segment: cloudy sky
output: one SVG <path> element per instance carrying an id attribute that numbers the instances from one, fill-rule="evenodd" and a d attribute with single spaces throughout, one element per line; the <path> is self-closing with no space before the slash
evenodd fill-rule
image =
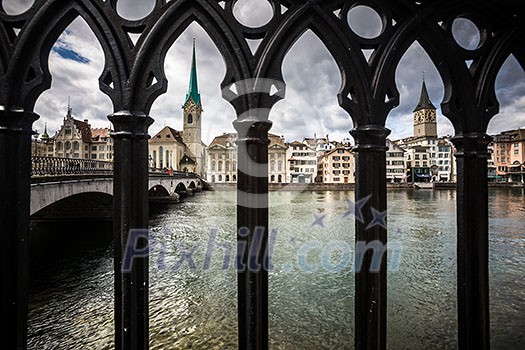
<path id="1" fill-rule="evenodd" d="M 284 61 L 283 72 L 287 88 L 286 98 L 275 106 L 270 115 L 273 122 L 272 133 L 283 135 L 290 141 L 308 136 L 329 134 L 331 139 L 341 140 L 349 137 L 348 131 L 352 128 L 352 123 L 346 112 L 337 105 L 337 96 L 341 81 L 337 66 L 324 46 L 312 32 L 306 32 L 294 45 Z M 107 115 L 112 112 L 111 100 L 98 89 L 98 80 L 103 68 L 103 56 L 101 47 L 85 22 L 78 18 L 66 30 L 57 41 L 49 57 L 50 70 L 53 77 L 51 89 L 43 93 L 36 104 L 35 111 L 42 117 L 34 125 L 40 133 L 47 122 L 49 135 L 58 129 L 67 110 L 68 96 L 70 96 L 74 116 L 78 119 L 88 119 L 93 127 L 110 127 Z M 169 81 L 167 93 L 157 99 L 150 113 L 156 122 L 150 129 L 151 134 L 157 133 L 165 124 L 180 130 L 182 126 L 182 114 L 181 107 L 188 85 L 191 60 L 191 42 L 195 36 L 197 43 L 197 60 L 199 84 L 204 108 L 202 138 L 208 144 L 215 136 L 224 132 L 234 132 L 232 122 L 235 118 L 234 109 L 221 97 L 220 85 L 225 73 L 225 66 L 219 52 L 203 29 L 196 24 L 192 24 L 175 43 L 168 53 L 165 65 L 166 74 Z M 392 131 L 391 138 L 395 139 L 412 135 L 412 111 L 418 101 L 424 71 L 431 101 L 438 107 L 443 97 L 443 84 L 435 68 L 422 48 L 416 42 L 402 59 L 396 74 L 396 82 L 401 95 L 401 105 L 393 110 L 388 118 L 387 125 Z M 525 126 L 525 74 L 514 58 L 510 57 L 500 72 L 497 81 L 497 93 L 501 106 L 500 114 L 492 120 L 488 131 L 492 133 Z M 271 14 L 265 0 L 240 0 L 235 8 L 236 17 L 245 24 L 254 26 L 264 24 Z M 119 0 L 118 12 L 128 19 L 141 18 L 151 10 L 153 1 L 137 0 Z M 364 11 L 351 14 L 349 18 L 351 24 L 362 36 L 373 36 L 378 29 L 373 17 Z M 470 31 L 467 23 L 457 27 L 458 39 L 465 46 L 474 45 L 479 38 L 476 31 Z M 4 0 L 2 3 L 6 12 L 13 14 L 24 12 L 33 0 Z M 438 108 L 438 131 L 440 135 L 453 134 L 452 126 L 441 114 Z"/>

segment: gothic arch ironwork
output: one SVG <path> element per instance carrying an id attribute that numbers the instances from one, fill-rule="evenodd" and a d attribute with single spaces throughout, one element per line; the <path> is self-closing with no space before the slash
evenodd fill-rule
<path id="1" fill-rule="evenodd" d="M 0 193 L 0 223 L 7 233 L 2 247 L 1 298 L 2 337 L 10 348 L 26 348 L 27 280 L 27 238 L 29 214 L 30 148 L 32 123 L 39 117 L 33 112 L 35 101 L 51 82 L 47 61 L 52 46 L 62 31 L 77 17 L 84 18 L 104 51 L 105 65 L 99 81 L 100 89 L 111 98 L 114 111 L 107 117 L 114 123 L 115 155 L 114 189 L 115 295 L 115 348 L 120 349 L 148 349 L 148 258 L 137 259 L 131 272 L 125 273 L 119 269 L 130 228 L 147 228 L 147 149 L 148 127 L 153 121 L 148 115 L 155 99 L 167 89 L 164 62 L 167 51 L 187 26 L 195 21 L 204 29 L 218 48 L 226 63 L 226 74 L 221 85 L 223 97 L 233 105 L 237 115 L 234 125 L 239 133 L 238 150 L 244 151 L 238 158 L 238 226 L 248 228 L 249 235 L 238 235 L 238 240 L 249 246 L 253 241 L 256 227 L 268 228 L 268 174 L 264 170 L 268 162 L 269 111 L 285 94 L 286 86 L 282 73 L 283 60 L 291 46 L 307 30 L 313 31 L 331 54 L 340 70 L 342 81 L 338 96 L 339 104 L 354 121 L 353 135 L 356 140 L 356 198 L 371 198 L 363 208 L 365 219 L 369 221 L 371 208 L 386 210 L 385 157 L 386 117 L 400 101 L 394 74 L 402 57 L 414 42 L 420 43 L 436 67 L 444 83 L 445 93 L 441 106 L 443 113 L 454 125 L 458 164 L 458 314 L 459 348 L 489 349 L 488 284 L 488 202 L 486 173 L 488 136 L 486 130 L 489 121 L 500 109 L 495 93 L 495 79 L 505 60 L 512 54 L 525 69 L 524 12 L 518 0 L 390 0 L 270 0 L 274 14 L 267 24 L 255 29 L 241 24 L 232 13 L 237 0 L 155 0 L 153 10 L 142 19 L 126 20 L 117 13 L 117 0 L 35 0 L 33 6 L 23 14 L 12 16 L 0 8 Z M 357 349 L 386 349 L 386 258 L 379 273 L 356 272 L 355 344 Z M 239 349 L 268 349 L 268 270 L 256 271 L 241 271 L 238 276 L 239 320 Z M 358 4 L 370 7 L 379 15 L 383 28 L 375 38 L 360 38 L 348 25 L 347 13 Z M 472 50 L 462 49 L 455 40 L 451 30 L 454 19 L 463 17 L 472 20 L 480 31 L 481 44 Z M 387 230 L 376 225 L 371 230 L 357 221 L 356 240 L 387 242 Z M 247 39 L 262 40 L 253 54 Z M 144 237 L 136 242 L 139 249 L 146 246 L 148 240 Z M 267 234 L 263 238 L 260 254 L 267 248 Z M 367 60 L 361 50 L 372 50 L 373 54 Z M 141 34 L 136 43 L 131 40 L 130 34 Z M 245 252 L 241 260 L 246 262 L 249 256 Z"/>

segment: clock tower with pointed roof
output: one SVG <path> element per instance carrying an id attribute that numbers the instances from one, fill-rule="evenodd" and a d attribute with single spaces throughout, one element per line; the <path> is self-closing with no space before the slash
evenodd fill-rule
<path id="1" fill-rule="evenodd" d="M 195 38 L 193 40 L 193 45 L 192 64 L 190 74 L 189 86 L 182 109 L 183 109 L 183 130 L 182 134 L 184 143 L 187 145 L 191 153 L 189 156 L 193 158 L 196 164 L 197 173 L 201 175 L 205 168 L 204 164 L 205 160 L 204 151 L 205 153 L 205 146 L 202 141 L 201 137 L 202 103 L 198 86 L 196 60 Z"/>
<path id="2" fill-rule="evenodd" d="M 430 100 L 426 86 L 424 78 L 423 80 L 419 102 L 413 112 L 414 114 L 414 137 L 437 137 L 436 109 Z"/>

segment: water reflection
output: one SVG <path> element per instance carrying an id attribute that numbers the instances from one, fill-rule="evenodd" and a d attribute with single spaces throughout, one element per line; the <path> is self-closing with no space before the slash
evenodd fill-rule
<path id="1" fill-rule="evenodd" d="M 151 258 L 150 297 L 151 349 L 236 349 L 236 271 L 222 269 L 228 246 L 235 247 L 235 192 L 207 192 L 178 204 L 153 208 L 150 224 L 155 245 Z M 337 274 L 322 266 L 323 250 L 333 241 L 347 242 L 353 248 L 354 236 L 354 217 L 342 217 L 348 209 L 346 200 L 355 197 L 353 192 L 334 191 L 312 192 L 281 192 L 270 194 L 270 226 L 278 232 L 274 255 L 275 268 L 270 275 L 270 336 L 272 349 L 352 349 L 353 345 L 354 276 L 350 264 Z M 456 312 L 456 274 L 455 191 L 413 191 L 397 190 L 388 192 L 388 213 L 389 239 L 403 248 L 399 266 L 390 270 L 388 277 L 388 348 L 393 349 L 457 349 Z M 30 349 L 111 349 L 113 340 L 111 226 L 106 225 L 69 239 L 67 235 L 46 236 L 44 226 L 40 225 L 32 230 L 34 258 L 29 333 Z M 492 349 L 522 349 L 525 341 L 520 335 L 525 327 L 524 309 L 525 285 L 523 278 L 525 240 L 523 236 L 525 213 L 523 189 L 490 191 L 490 248 Z M 317 264 L 315 273 L 300 270 L 297 251 L 313 240 L 319 244 L 306 255 L 309 264 Z M 202 269 L 211 229 L 216 229 L 216 241 L 222 244 L 212 257 L 209 271 Z M 183 249 L 190 249 L 196 241 L 201 243 L 193 257 L 197 269 L 191 270 L 186 260 L 175 270 Z M 52 226 L 46 229 L 51 232 L 77 232 L 79 224 L 72 228 Z M 343 258 L 336 250 L 331 259 L 337 261 Z"/>

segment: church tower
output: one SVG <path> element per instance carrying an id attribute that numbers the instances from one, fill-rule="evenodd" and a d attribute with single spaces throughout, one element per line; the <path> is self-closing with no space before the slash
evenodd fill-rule
<path id="1" fill-rule="evenodd" d="M 436 109 L 430 100 L 426 86 L 424 78 L 423 80 L 419 102 L 413 112 L 414 114 L 414 137 L 437 137 Z"/>
<path id="2" fill-rule="evenodd" d="M 205 159 L 204 154 L 204 146 L 201 139 L 201 117 L 203 112 L 200 93 L 198 88 L 195 47 L 195 39 L 193 39 L 193 47 L 192 64 L 190 74 L 189 88 L 188 89 L 183 106 L 183 140 L 192 154 L 188 156 L 195 158 L 197 173 L 201 175 L 204 168 L 204 163 Z"/>

